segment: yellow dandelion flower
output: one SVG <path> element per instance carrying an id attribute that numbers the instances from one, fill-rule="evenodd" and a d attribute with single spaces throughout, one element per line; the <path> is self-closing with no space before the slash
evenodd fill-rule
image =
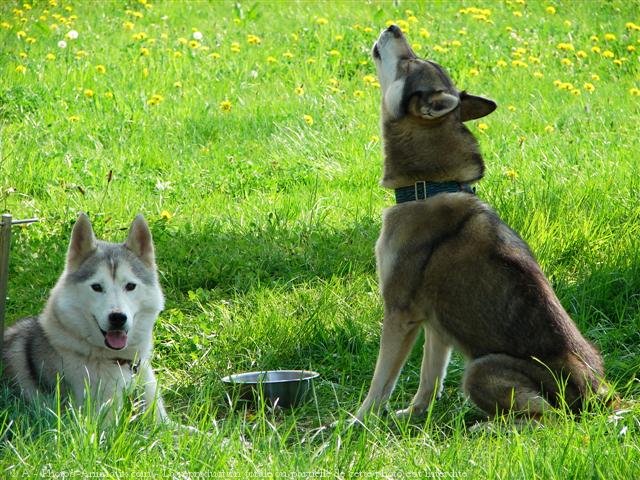
<path id="1" fill-rule="evenodd" d="M 144 32 L 139 32 L 137 33 L 132 35 L 132 39 L 136 41 L 140 41 L 144 40 L 148 38 L 148 35 Z"/>
<path id="2" fill-rule="evenodd" d="M 188 43 L 188 39 L 184 37 L 179 37 L 178 40 L 177 40 L 180 45 L 187 45 Z M 236 43 L 235 41 L 234 43 Z M 239 47 L 239 44 L 238 45 Z"/>
<path id="3" fill-rule="evenodd" d="M 546 125 L 544 129 L 546 133 L 553 133 L 555 130 L 554 126 L 550 125 Z"/>
<path id="4" fill-rule="evenodd" d="M 173 83 L 174 88 L 179 89 L 180 89 L 184 86 L 183 85 L 181 81 L 177 81 Z"/>
<path id="5" fill-rule="evenodd" d="M 587 57 L 587 53 L 583 50 L 580 50 L 576 52 L 576 56 L 579 58 L 585 58 Z"/>
<path id="6" fill-rule="evenodd" d="M 163 96 L 158 94 L 154 94 L 147 100 L 147 104 L 151 106 L 156 106 L 163 102 L 164 101 L 164 97 Z"/>
<path id="7" fill-rule="evenodd" d="M 106 68 L 104 65 L 100 64 L 98 65 L 96 65 L 95 68 L 96 72 L 100 74 L 105 74 L 106 72 Z"/>
<path id="8" fill-rule="evenodd" d="M 471 68 L 470 70 L 469 68 L 468 74 L 471 76 L 478 76 L 480 74 L 479 70 L 475 68 Z"/>
<path id="9" fill-rule="evenodd" d="M 16 33 L 17 37 L 21 39 L 27 37 L 27 33 L 26 32 L 21 30 Z"/>
<path id="10" fill-rule="evenodd" d="M 221 102 L 220 101 L 219 107 L 222 112 L 230 112 L 232 108 L 232 104 L 229 100 L 225 100 Z"/>
<path id="11" fill-rule="evenodd" d="M 362 79 L 365 84 L 372 84 L 376 82 L 376 77 L 372 75 L 369 74 L 362 77 Z"/>
<path id="12" fill-rule="evenodd" d="M 515 67 L 528 68 L 528 64 L 520 60 L 513 60 L 511 63 L 511 65 Z"/>
<path id="13" fill-rule="evenodd" d="M 24 74 L 27 70 L 26 66 L 22 65 L 19 65 L 15 67 L 15 71 L 18 73 Z"/>
<path id="14" fill-rule="evenodd" d="M 601 79 L 599 75 L 597 74 L 592 74 L 591 77 L 592 80 L 595 81 L 599 81 Z"/>
<path id="15" fill-rule="evenodd" d="M 633 87 L 629 89 L 629 93 L 633 96 L 640 96 L 640 89 Z"/>
<path id="16" fill-rule="evenodd" d="M 514 11 L 512 12 L 513 16 L 514 16 L 519 18 L 523 16 L 523 13 L 520 11 Z"/>
<path id="17" fill-rule="evenodd" d="M 483 122 L 478 124 L 478 128 L 481 132 L 485 132 L 489 127 L 489 125 Z"/>
<path id="18" fill-rule="evenodd" d="M 328 52 L 328 55 L 333 57 L 337 57 L 341 56 L 341 53 L 337 50 L 333 49 Z"/>
<path id="19" fill-rule="evenodd" d="M 316 63 L 316 59 L 313 57 L 309 57 L 308 59 L 307 57 L 306 63 L 310 65 Z"/>
<path id="20" fill-rule="evenodd" d="M 141 47 L 140 50 L 140 55 L 143 56 L 148 56 L 150 55 L 150 51 L 149 49 L 145 47 Z"/>
<path id="21" fill-rule="evenodd" d="M 581 95 L 581 91 L 580 90 L 576 88 L 571 90 L 571 94 L 575 96 L 579 96 Z"/>
<path id="22" fill-rule="evenodd" d="M 599 37 L 596 35 L 591 35 L 590 37 L 590 41 L 591 41 L 595 43 L 599 42 Z"/>
<path id="23" fill-rule="evenodd" d="M 114 96 L 113 92 L 112 92 L 109 91 L 104 93 L 104 97 L 108 99 L 112 99 Z"/>
<path id="24" fill-rule="evenodd" d="M 196 40 L 190 40 L 188 44 L 191 49 L 197 49 L 202 45 Z"/>
<path id="25" fill-rule="evenodd" d="M 615 59 L 614 61 L 613 59 L 613 63 L 618 66 L 622 66 L 624 62 L 623 59 Z"/>
<path id="26" fill-rule="evenodd" d="M 602 56 L 605 58 L 614 58 L 615 56 L 615 55 L 612 51 L 608 50 L 604 50 L 606 51 L 602 52 Z"/>
<path id="27" fill-rule="evenodd" d="M 518 178 L 518 174 L 517 171 L 511 168 L 507 168 L 504 173 L 507 178 L 513 181 L 514 181 Z"/>
<path id="28" fill-rule="evenodd" d="M 547 6 L 545 10 L 548 14 L 552 15 L 556 14 L 556 8 L 552 6 Z"/>
<path id="29" fill-rule="evenodd" d="M 129 21 L 124 21 L 122 25 L 125 30 L 133 30 L 135 26 L 135 25 L 133 22 Z"/>
<path id="30" fill-rule="evenodd" d="M 34 44 L 36 41 L 37 40 L 33 37 L 27 37 L 25 40 L 26 43 L 30 44 Z"/>
<path id="31" fill-rule="evenodd" d="M 461 42 L 458 40 L 454 40 L 451 42 L 451 46 L 456 47 L 458 47 L 462 46 L 462 42 Z"/>
<path id="32" fill-rule="evenodd" d="M 304 95 L 305 92 L 303 86 L 301 85 L 296 87 L 295 87 L 294 91 L 296 95 L 300 96 Z"/>
<path id="33" fill-rule="evenodd" d="M 638 25 L 632 22 L 628 22 L 626 23 L 625 24 L 625 28 L 629 30 L 631 30 L 640 31 L 640 25 Z"/>
<path id="34" fill-rule="evenodd" d="M 412 43 L 411 47 L 414 51 L 418 51 L 422 50 L 422 45 L 417 43 Z"/>
<path id="35" fill-rule="evenodd" d="M 340 35 L 335 35 L 334 37 L 334 41 L 340 42 L 344 40 L 344 35 L 338 34 Z"/>
<path id="36" fill-rule="evenodd" d="M 77 115 L 72 115 L 68 117 L 67 116 L 67 120 L 72 123 L 78 122 L 80 119 L 81 118 Z"/>
<path id="37" fill-rule="evenodd" d="M 380 139 L 379 140 L 379 136 L 375 135 L 372 135 L 369 140 L 372 143 L 378 143 Z"/>
<path id="38" fill-rule="evenodd" d="M 508 65 L 506 61 L 502 60 L 498 60 L 496 64 L 499 67 L 506 67 Z"/>
<path id="39" fill-rule="evenodd" d="M 373 32 L 373 28 L 371 27 L 364 27 L 362 32 L 369 33 Z"/>
<path id="40" fill-rule="evenodd" d="M 407 18 L 407 22 L 412 23 L 417 23 L 419 22 L 418 18 L 414 15 L 409 15 Z"/>
<path id="41" fill-rule="evenodd" d="M 282 56 L 287 59 L 291 59 L 294 58 L 294 54 L 289 51 L 287 51 L 283 53 Z"/>
<path id="42" fill-rule="evenodd" d="M 570 20 L 565 20 L 563 23 L 565 27 L 569 28 L 572 27 L 573 24 L 572 23 Z"/>
<path id="43" fill-rule="evenodd" d="M 565 51 L 574 51 L 574 46 L 572 45 L 574 44 L 561 42 L 556 47 L 557 49 Z"/>
<path id="44" fill-rule="evenodd" d="M 360 98 L 364 97 L 365 93 L 361 90 L 355 90 L 353 93 L 354 97 L 356 98 Z"/>
<path id="45" fill-rule="evenodd" d="M 46 60 L 50 61 L 54 61 L 56 58 L 55 54 L 51 53 L 48 53 L 45 57 Z"/>
<path id="46" fill-rule="evenodd" d="M 8 30 L 12 28 L 12 25 L 9 23 L 5 21 L 4 21 L 0 23 L 0 27 L 1 27 Z"/>
<path id="47" fill-rule="evenodd" d="M 26 52 L 20 52 L 18 56 L 22 59 L 26 59 L 28 56 Z"/>
<path id="48" fill-rule="evenodd" d="M 257 36 L 252 34 L 248 34 L 250 35 L 247 35 L 247 42 L 251 45 L 257 45 L 261 44 L 261 39 Z"/>
<path id="49" fill-rule="evenodd" d="M 170 219 L 174 216 L 167 210 L 162 210 L 160 214 L 160 218 L 165 221 L 171 220 Z"/>
<path id="50" fill-rule="evenodd" d="M 629 45 L 625 48 L 627 48 L 627 51 L 631 52 L 635 52 L 636 51 L 636 47 L 633 45 Z"/>
<path id="51" fill-rule="evenodd" d="M 601 53 L 601 51 L 600 47 L 596 46 L 593 46 L 591 49 L 592 52 L 595 53 Z"/>
<path id="52" fill-rule="evenodd" d="M 589 82 L 585 83 L 584 83 L 583 87 L 585 91 L 589 92 L 593 92 L 595 90 L 595 86 L 591 83 L 587 83 Z"/>
<path id="53" fill-rule="evenodd" d="M 90 98 L 94 97 L 94 91 L 90 89 L 85 89 L 83 93 L 84 93 L 85 97 Z"/>
<path id="54" fill-rule="evenodd" d="M 312 126 L 314 122 L 313 116 L 306 114 L 304 115 L 303 116 L 303 120 L 310 126 Z"/>
<path id="55" fill-rule="evenodd" d="M 509 106 L 507 107 L 509 111 L 514 112 L 517 110 L 515 106 L 511 105 L 507 105 Z"/>
<path id="56" fill-rule="evenodd" d="M 535 78 L 543 78 L 544 76 L 544 74 L 540 71 L 536 71 L 532 73 Z"/>
<path id="57" fill-rule="evenodd" d="M 419 36 L 422 38 L 429 38 L 430 36 L 430 32 L 425 28 L 420 28 L 419 31 Z"/>
<path id="58" fill-rule="evenodd" d="M 615 34 L 611 33 L 606 33 L 604 36 L 605 41 L 615 41 L 617 37 L 616 36 Z"/>
<path id="59" fill-rule="evenodd" d="M 561 64 L 565 66 L 572 66 L 573 64 L 573 63 L 570 59 L 566 58 L 564 58 L 561 60 Z"/>
<path id="60" fill-rule="evenodd" d="M 328 19 L 323 17 L 320 17 L 316 19 L 316 24 L 321 25 L 325 25 L 329 23 Z"/>
<path id="61" fill-rule="evenodd" d="M 182 52 L 178 51 L 174 51 L 173 53 L 173 57 L 176 58 L 181 58 L 183 56 Z"/>
<path id="62" fill-rule="evenodd" d="M 215 60 L 222 58 L 220 54 L 216 52 L 211 52 L 213 53 L 209 54 L 209 57 Z"/>

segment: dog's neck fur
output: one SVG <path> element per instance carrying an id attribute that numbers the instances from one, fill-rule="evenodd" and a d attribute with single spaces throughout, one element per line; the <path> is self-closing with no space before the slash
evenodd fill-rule
<path id="1" fill-rule="evenodd" d="M 413 184 L 418 181 L 440 182 L 451 181 L 462 183 L 472 183 L 482 178 L 484 171 L 484 163 L 475 138 L 459 119 L 458 111 L 451 114 L 437 122 L 423 120 L 409 116 L 397 120 L 383 119 L 382 126 L 384 149 L 384 170 L 381 184 L 388 188 L 397 188 Z"/>

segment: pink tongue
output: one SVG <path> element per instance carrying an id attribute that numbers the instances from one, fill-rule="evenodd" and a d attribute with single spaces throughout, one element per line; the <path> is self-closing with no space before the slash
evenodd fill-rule
<path id="1" fill-rule="evenodd" d="M 110 348 L 118 350 L 126 347 L 127 343 L 127 333 L 123 331 L 119 330 L 113 330 L 107 332 L 105 336 L 106 343 Z"/>

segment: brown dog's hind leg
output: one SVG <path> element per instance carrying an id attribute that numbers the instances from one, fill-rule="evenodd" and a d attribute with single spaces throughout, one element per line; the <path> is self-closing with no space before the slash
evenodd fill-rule
<path id="1" fill-rule="evenodd" d="M 545 367 L 534 362 L 513 357 L 503 354 L 490 354 L 473 360 L 467 365 L 463 381 L 463 387 L 466 393 L 477 406 L 490 415 L 512 412 L 518 415 L 533 418 L 539 418 L 550 406 L 542 391 L 542 385 L 547 383 L 551 373 L 546 371 Z"/>

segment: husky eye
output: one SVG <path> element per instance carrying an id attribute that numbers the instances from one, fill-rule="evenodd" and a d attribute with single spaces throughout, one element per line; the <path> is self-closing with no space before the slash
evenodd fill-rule
<path id="1" fill-rule="evenodd" d="M 125 285 L 125 290 L 127 291 L 131 291 L 135 290 L 135 289 L 137 285 L 134 283 L 133 283 L 130 282 Z"/>
<path id="2" fill-rule="evenodd" d="M 96 292 L 103 292 L 103 290 L 102 286 L 98 283 L 95 283 L 91 285 L 92 290 Z"/>

